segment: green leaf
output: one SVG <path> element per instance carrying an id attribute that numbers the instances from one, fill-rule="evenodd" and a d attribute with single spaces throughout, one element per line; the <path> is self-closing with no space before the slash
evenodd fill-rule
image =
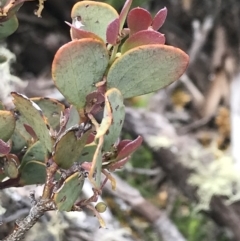
<path id="1" fill-rule="evenodd" d="M 47 154 L 46 150 L 40 141 L 35 142 L 32 146 L 28 148 L 22 159 L 20 169 L 22 169 L 28 162 L 32 161 L 36 161 L 44 163 L 47 156 Z"/>
<path id="2" fill-rule="evenodd" d="M 46 180 L 46 164 L 38 161 L 30 161 L 26 163 L 22 169 L 19 169 L 20 175 L 20 180 L 19 182 L 20 186 L 38 184 L 44 184 Z M 55 179 L 58 180 L 59 180 L 60 176 L 60 172 L 58 171 L 55 175 Z"/>
<path id="3" fill-rule="evenodd" d="M 85 38 L 89 38 L 98 40 L 104 42 L 99 36 L 91 32 L 83 30 L 74 26 L 74 25 L 67 22 L 65 22 L 67 25 L 71 27 L 70 32 L 71 38 L 72 40 Z"/>
<path id="4" fill-rule="evenodd" d="M 17 164 L 16 163 L 13 159 L 9 158 L 8 160 L 4 162 L 4 173 L 10 178 L 17 178 L 19 173 Z"/>
<path id="5" fill-rule="evenodd" d="M 104 137 L 104 140 L 103 151 L 109 151 L 110 149 L 117 140 L 119 138 L 122 128 L 125 116 L 125 107 L 123 102 L 123 98 L 120 91 L 117 89 L 113 88 L 109 90 L 108 90 L 105 95 L 107 98 L 110 104 L 112 112 L 112 117 L 113 117 L 111 125 L 106 134 Z M 106 111 L 104 108 L 104 116 Z"/>
<path id="6" fill-rule="evenodd" d="M 17 109 L 20 113 L 22 115 L 25 117 L 28 123 L 27 123 L 34 131 L 39 139 L 48 151 L 51 152 L 52 150 L 52 140 L 47 127 L 45 118 L 40 108 L 32 101 L 23 95 L 21 95 L 15 92 L 11 92 L 14 99 L 14 103 Z"/>
<path id="7" fill-rule="evenodd" d="M 77 200 L 81 193 L 84 182 L 84 177 L 83 173 L 74 173 L 74 174 L 67 178 L 60 189 L 56 192 L 54 196 L 54 200 L 59 211 L 71 211 L 71 209 L 75 202 Z"/>
<path id="8" fill-rule="evenodd" d="M 90 1 L 83 1 L 75 4 L 72 10 L 71 16 L 73 20 L 73 25 L 76 27 L 80 26 L 79 27 L 83 30 L 90 32 L 91 32 L 97 35 L 106 42 L 106 34 L 108 25 L 115 19 L 119 17 L 118 13 L 117 12 L 114 8 L 107 4 L 106 3 Z"/>
<path id="9" fill-rule="evenodd" d="M 25 130 L 24 125 L 24 124 L 28 124 L 28 123 L 24 116 L 23 116 L 18 113 L 17 115 L 16 113 L 16 126 L 13 134 L 11 138 L 12 142 L 12 149 L 11 151 L 15 153 L 21 151 L 24 147 L 28 147 L 32 140 L 32 138 L 30 134 Z"/>
<path id="10" fill-rule="evenodd" d="M 170 46 L 154 44 L 134 48 L 124 54 L 115 61 L 110 68 L 107 77 L 107 89 L 114 88 L 114 87 L 120 90 L 124 98 L 128 98 L 154 92 L 170 84 L 178 79 L 184 72 L 187 67 L 189 60 L 189 56 L 180 49 Z"/>
<path id="11" fill-rule="evenodd" d="M 18 20 L 16 16 L 17 15 L 12 16 L 11 18 L 4 22 L 1 22 L 0 27 L 0 40 L 5 38 L 12 34 L 17 30 L 18 26 Z"/>
<path id="12" fill-rule="evenodd" d="M 36 161 L 29 161 L 20 171 L 20 180 L 19 182 L 21 186 L 28 185 L 38 184 L 42 184 L 45 183 L 46 177 L 46 167 L 44 163 Z"/>
<path id="13" fill-rule="evenodd" d="M 80 118 L 79 114 L 77 110 L 74 106 L 70 106 L 70 112 L 68 121 L 66 127 L 66 129 L 68 129 L 76 125 L 80 124 Z"/>
<path id="14" fill-rule="evenodd" d="M 77 162 L 83 163 L 84 162 L 92 162 L 93 157 L 97 147 L 96 143 L 90 143 L 92 144 L 85 145 L 85 147 L 83 149 Z"/>
<path id="15" fill-rule="evenodd" d="M 73 164 L 75 162 L 78 160 L 81 153 L 85 145 L 91 130 L 85 131 L 79 127 L 73 127 L 73 128 L 65 132 L 59 139 L 56 143 L 54 147 L 54 151 L 53 160 L 57 163 L 60 168 L 66 169 L 70 168 Z"/>
<path id="16" fill-rule="evenodd" d="M 108 65 L 109 58 L 107 49 L 103 43 L 97 40 L 87 39 L 79 39 L 66 44 L 58 50 L 55 56 L 52 67 L 52 75 L 56 86 L 69 102 L 77 107 L 78 111 L 84 107 L 87 95 L 96 89 L 95 84 L 100 81 L 101 81 Z"/>
<path id="17" fill-rule="evenodd" d="M 0 139 L 1 139 L 6 142 L 6 141 L 10 140 L 9 139 L 12 135 L 14 131 L 15 127 L 15 118 L 13 113 L 9 111 L 5 110 L 0 110 Z"/>
<path id="18" fill-rule="evenodd" d="M 38 105 L 41 109 L 43 113 L 47 120 L 47 122 L 53 130 L 55 130 L 59 127 L 60 123 L 60 119 L 61 113 L 62 112 L 64 111 L 65 107 L 63 104 L 56 100 L 44 97 L 45 98 L 39 97 L 41 98 L 31 98 L 32 101 Z"/>

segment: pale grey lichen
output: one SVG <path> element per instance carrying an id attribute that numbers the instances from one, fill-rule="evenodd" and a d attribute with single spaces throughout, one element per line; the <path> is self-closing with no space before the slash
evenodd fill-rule
<path id="1" fill-rule="evenodd" d="M 16 60 L 16 56 L 13 53 L 3 46 L 0 46 L 0 101 L 1 101 L 6 105 L 11 105 L 12 101 L 10 94 L 12 91 L 16 91 L 18 86 L 22 88 L 26 87 L 27 83 L 22 81 L 21 79 L 11 74 L 11 64 Z"/>
<path id="2" fill-rule="evenodd" d="M 225 196 L 226 198 L 225 203 L 228 205 L 237 201 L 240 200 L 240 171 L 234 163 L 233 158 L 229 155 L 224 154 L 214 159 L 208 159 L 208 161 L 204 163 L 200 160 L 204 155 L 203 151 L 198 150 L 198 154 L 196 154 L 196 149 L 194 154 L 191 160 L 188 166 L 194 169 L 194 173 L 189 176 L 188 182 L 189 184 L 197 187 L 197 193 L 199 198 L 199 202 L 196 207 L 197 210 L 208 210 L 211 199 L 214 195 L 217 196 Z M 207 152 L 204 153 L 207 154 Z"/>

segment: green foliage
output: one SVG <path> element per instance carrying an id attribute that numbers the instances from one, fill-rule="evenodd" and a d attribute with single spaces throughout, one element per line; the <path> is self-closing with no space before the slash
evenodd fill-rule
<path id="1" fill-rule="evenodd" d="M 104 151 L 108 151 L 114 144 L 117 140 L 120 135 L 124 120 L 125 116 L 125 108 L 123 102 L 123 98 L 120 91 L 116 89 L 111 89 L 106 92 L 105 97 L 108 100 L 111 107 L 111 115 L 113 116 L 111 125 L 108 129 L 108 133 L 105 135 L 103 149 Z M 106 105 L 104 111 L 104 116 L 108 115 L 107 114 Z"/>
<path id="2" fill-rule="evenodd" d="M 95 34 L 99 36 L 105 43 L 106 41 L 106 34 L 107 28 L 110 22 L 119 17 L 118 13 L 117 12 L 114 8 L 107 4 L 98 2 L 88 1 L 83 1 L 75 4 L 72 10 L 71 16 L 73 20 L 73 25 L 77 27 L 78 25 L 82 23 L 82 29 Z M 80 15 L 80 20 L 79 18 Z"/>
<path id="3" fill-rule="evenodd" d="M 8 141 L 9 139 L 12 135 L 14 131 L 15 127 L 15 118 L 13 113 L 9 111 L 5 110 L 0 110 L 0 139 L 2 139 L 4 141 Z"/>
<path id="4" fill-rule="evenodd" d="M 84 177 L 82 174 L 76 173 L 66 179 L 60 189 L 55 192 L 54 196 L 54 200 L 56 204 L 59 211 L 69 211 L 71 210 L 73 205 L 79 196 L 81 192 L 84 182 Z"/>
<path id="5" fill-rule="evenodd" d="M 0 40 L 5 38 L 12 34 L 17 30 L 18 26 L 18 20 L 15 14 L 14 16 L 7 20 L 2 23 L 1 22 L 0 29 Z"/>
<path id="6" fill-rule="evenodd" d="M 190 204 L 185 201 L 182 200 L 182 198 L 178 198 L 174 204 L 173 209 L 171 216 L 172 220 L 174 221 L 181 232 L 186 238 L 189 241 L 199 241 L 206 240 L 210 241 L 214 239 L 214 240 L 223 241 L 227 241 L 229 240 L 224 233 L 224 230 L 222 230 L 217 233 L 216 232 L 217 227 L 216 227 L 214 223 L 201 213 L 197 213 L 195 209 Z"/>
<path id="7" fill-rule="evenodd" d="M 99 41 L 85 38 L 85 39 L 78 40 L 70 42 L 61 47 L 56 54 L 53 62 L 52 73 L 53 79 L 56 86 L 69 102 L 75 106 L 79 110 L 83 108 L 85 104 L 86 96 L 95 90 L 95 84 L 101 80 L 106 70 L 108 63 L 108 53 L 106 47 Z"/>
<path id="8" fill-rule="evenodd" d="M 169 46 L 158 44 L 160 45 L 146 45 L 139 47 L 133 49 L 127 52 L 116 60 L 113 64 L 109 70 L 107 78 L 108 80 L 107 85 L 109 89 L 115 87 L 119 89 L 124 97 L 124 98 L 128 98 L 153 92 L 159 89 L 164 87 L 179 78 L 182 74 L 182 70 L 186 67 L 188 62 L 188 57 L 180 50 Z"/>
<path id="9" fill-rule="evenodd" d="M 80 127 L 73 127 L 70 129 L 65 132 L 67 133 L 63 133 L 56 142 L 54 148 L 53 160 L 57 163 L 59 167 L 64 169 L 68 169 L 72 166 L 75 161 L 77 161 L 87 141 L 88 136 L 90 132 L 90 130 L 86 131 L 79 126 Z"/>
<path id="10" fill-rule="evenodd" d="M 0 3 L 0 40 L 5 38 L 12 34 L 17 30 L 18 26 L 18 20 L 16 16 L 16 14 L 19 9 L 23 4 L 25 2 L 30 0 L 1 0 Z M 39 7 L 37 11 L 35 12 L 38 17 L 42 16 L 41 15 L 41 12 L 43 8 L 43 4 L 44 0 L 38 0 L 39 2 Z"/>
<path id="11" fill-rule="evenodd" d="M 27 125 L 29 125 L 35 133 L 41 142 L 50 153 L 52 150 L 52 142 L 51 135 L 49 135 L 49 131 L 47 125 L 45 124 L 48 124 L 46 119 L 42 112 L 42 111 L 39 106 L 25 96 L 17 93 L 12 93 L 12 95 L 14 99 L 13 101 L 17 109 L 20 113 L 21 115 L 25 117 L 27 121 Z"/>
<path id="12" fill-rule="evenodd" d="M 61 111 L 62 112 L 63 112 L 65 108 L 63 104 L 56 100 L 47 98 L 32 98 L 31 100 L 38 105 L 43 112 L 45 117 L 46 117 L 47 122 L 49 125 L 53 130 L 57 130 L 59 128 L 60 124 Z"/>
<path id="13" fill-rule="evenodd" d="M 105 182 L 101 183 L 101 176 L 102 172 L 111 182 L 113 188 L 117 185 L 109 172 L 122 168 L 136 149 L 141 145 L 143 139 L 139 136 L 134 140 L 118 140 L 123 124 L 125 116 L 124 99 L 156 91 L 176 81 L 184 72 L 188 64 L 188 56 L 180 49 L 165 45 L 165 37 L 156 31 L 164 22 L 167 14 L 166 9 L 162 9 L 153 19 L 147 11 L 132 9 L 130 18 L 128 14 L 132 1 L 127 0 L 120 14 L 110 5 L 93 1 L 83 1 L 76 3 L 72 10 L 72 24 L 68 23 L 72 39 L 58 50 L 54 58 L 52 66 L 52 76 L 55 85 L 71 105 L 69 108 L 65 106 L 56 100 L 44 98 L 29 98 L 15 92 L 12 93 L 15 109 L 10 111 L 1 104 L 0 117 L 0 149 L 4 152 L 2 156 L 3 163 L 7 167 L 5 175 L 14 180 L 14 186 L 21 186 L 35 184 L 45 184 L 42 199 L 53 200 L 60 211 L 68 211 L 84 207 L 97 200 L 98 195 L 100 195 Z M 82 202 L 76 202 L 81 192 L 87 171 L 94 191 L 93 197 Z M 10 17 L 25 0 L 15 1 L 14 7 L 11 11 L 5 7 L 6 17 Z M 139 21 L 141 21 L 143 12 L 151 21 L 139 28 Z M 99 220 L 102 227 L 104 223 L 99 214 L 95 213 Z M 129 29 L 123 28 L 126 19 L 130 25 Z M 8 182 L 2 181 L 1 187 L 9 186 Z M 42 8 L 43 0 L 39 4 L 38 16 Z M 14 168 L 9 158 L 14 157 Z M 104 117 L 99 118 L 102 112 Z M 121 45 L 126 38 L 125 44 Z"/>

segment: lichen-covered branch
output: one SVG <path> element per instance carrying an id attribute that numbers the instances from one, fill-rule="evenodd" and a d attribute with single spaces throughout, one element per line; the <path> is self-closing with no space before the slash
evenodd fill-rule
<path id="1" fill-rule="evenodd" d="M 46 211 L 54 210 L 55 209 L 55 205 L 53 201 L 40 200 L 31 208 L 29 213 L 28 216 L 21 220 L 17 221 L 16 222 L 14 231 L 8 236 L 4 239 L 1 241 L 18 241 L 23 240 L 24 237 L 28 230 L 32 228 L 33 226 Z"/>

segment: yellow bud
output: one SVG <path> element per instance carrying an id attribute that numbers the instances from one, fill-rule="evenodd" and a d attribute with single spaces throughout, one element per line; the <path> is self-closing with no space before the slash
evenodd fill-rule
<path id="1" fill-rule="evenodd" d="M 102 213 L 106 211 L 107 207 L 107 205 L 103 202 L 99 202 L 95 207 L 96 210 L 100 213 Z"/>

